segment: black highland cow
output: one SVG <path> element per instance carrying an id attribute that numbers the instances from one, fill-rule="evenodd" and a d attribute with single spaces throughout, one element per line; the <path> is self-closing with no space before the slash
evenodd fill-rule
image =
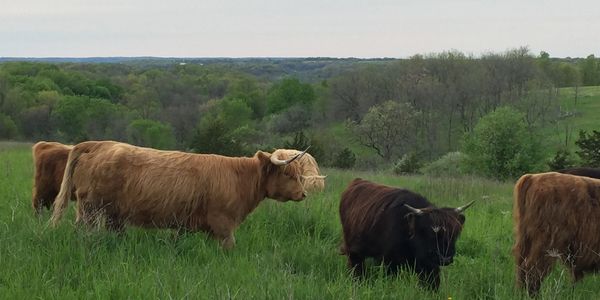
<path id="1" fill-rule="evenodd" d="M 355 275 L 362 276 L 364 272 L 364 260 L 369 256 L 385 264 L 389 273 L 396 273 L 399 267 L 405 266 L 414 270 L 423 284 L 433 290 L 437 290 L 440 284 L 439 267 L 451 264 L 455 253 L 455 243 L 462 229 L 465 219 L 463 213 L 473 202 L 458 208 L 437 208 L 422 196 L 407 190 L 380 185 L 358 178 L 352 181 L 342 195 L 340 206 L 340 216 L 343 229 L 344 240 L 340 251 L 348 257 L 348 267 L 352 269 Z"/>
<path id="2" fill-rule="evenodd" d="M 582 176 L 593 178 L 600 179 L 600 168 L 578 167 L 573 167 L 575 168 L 570 168 L 559 170 L 557 172 L 565 174 L 569 174 L 573 175 Z"/>

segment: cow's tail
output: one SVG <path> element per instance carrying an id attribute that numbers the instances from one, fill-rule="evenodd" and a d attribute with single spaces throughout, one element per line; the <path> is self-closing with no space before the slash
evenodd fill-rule
<path id="1" fill-rule="evenodd" d="M 524 215 L 527 204 L 526 201 L 527 192 L 530 186 L 532 181 L 531 179 L 532 175 L 530 174 L 526 174 L 521 177 L 516 183 L 514 187 L 513 194 L 513 214 L 515 229 L 517 229 L 521 221 L 521 217 Z"/>
<path id="2" fill-rule="evenodd" d="M 74 171 L 79 159 L 80 155 L 86 152 L 87 147 L 79 145 L 76 145 L 70 152 L 68 158 L 63 177 L 59 194 L 57 195 L 54 203 L 53 212 L 51 219 L 53 226 L 56 226 L 62 217 L 68 205 L 69 201 L 72 197 L 73 187 L 74 189 L 73 180 L 73 175 Z"/>
<path id="3" fill-rule="evenodd" d="M 524 261 L 527 256 L 530 241 L 526 235 L 526 229 L 523 220 L 526 216 L 526 210 L 528 205 L 527 200 L 527 195 L 533 181 L 531 174 L 525 174 L 515 184 L 513 192 L 513 210 L 514 228 L 515 242 L 512 251 L 516 265 L 516 271 L 517 285 L 522 286 L 527 271 L 523 265 Z"/>

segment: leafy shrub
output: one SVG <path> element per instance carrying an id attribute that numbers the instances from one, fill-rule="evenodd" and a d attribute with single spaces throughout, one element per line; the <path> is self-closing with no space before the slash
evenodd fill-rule
<path id="1" fill-rule="evenodd" d="M 297 78 L 289 77 L 291 78 L 286 78 L 274 84 L 268 92 L 267 96 L 268 112 L 271 113 L 276 113 L 284 110 L 292 106 L 299 104 L 308 108 L 311 107 L 316 98 L 316 95 L 314 90 L 310 84 L 300 82 Z"/>
<path id="2" fill-rule="evenodd" d="M 586 131 L 582 130 L 579 133 L 579 137 L 575 144 L 581 149 L 576 152 L 582 160 L 583 164 L 589 167 L 600 167 L 600 131 L 594 130 L 589 135 Z"/>
<path id="3" fill-rule="evenodd" d="M 285 141 L 283 144 L 283 148 L 290 149 L 302 150 L 307 149 L 310 145 L 310 149 L 308 151 L 317 161 L 320 166 L 328 165 L 330 159 L 326 154 L 326 146 L 321 139 L 317 138 L 318 137 L 314 133 L 309 136 L 307 136 L 303 131 L 299 131 L 294 134 L 294 138 L 290 141 Z M 280 148 L 280 146 L 274 148 Z"/>
<path id="4" fill-rule="evenodd" d="M 345 148 L 339 152 L 335 157 L 333 164 L 334 167 L 344 169 L 348 169 L 353 168 L 356 162 L 356 156 L 349 148 Z"/>
<path id="5" fill-rule="evenodd" d="M 556 153 L 553 159 L 548 162 L 548 167 L 549 165 L 550 170 L 554 171 L 572 167 L 574 166 L 574 162 L 569 151 L 565 149 L 559 149 Z"/>
<path id="6" fill-rule="evenodd" d="M 526 173 L 541 169 L 539 164 L 542 160 L 542 155 L 539 137 L 534 134 L 524 121 L 524 114 L 510 107 L 501 107 L 480 119 L 471 133 L 465 136 L 463 151 L 469 158 L 468 168 L 491 178 L 501 179 L 516 178 Z"/>
<path id="7" fill-rule="evenodd" d="M 311 123 L 311 114 L 309 110 L 304 106 L 300 105 L 295 105 L 284 110 L 279 113 L 272 115 L 271 125 L 272 131 L 283 134 L 295 132 L 310 127 Z"/>
<path id="8" fill-rule="evenodd" d="M 438 159 L 430 163 L 422 168 L 421 170 L 424 174 L 432 176 L 458 176 L 466 174 L 465 166 L 467 162 L 467 155 L 461 152 L 457 151 L 447 153 Z"/>
<path id="9" fill-rule="evenodd" d="M 287 149 L 305 150 L 307 147 L 311 145 L 309 138 L 305 135 L 303 131 L 299 131 L 294 134 L 294 138 L 290 141 L 286 141 L 283 146 Z"/>
<path id="10" fill-rule="evenodd" d="M 10 117 L 0 113 L 0 138 L 5 139 L 12 139 L 16 137 L 17 133 L 17 127 L 15 123 Z"/>
<path id="11" fill-rule="evenodd" d="M 227 125 L 220 118 L 208 117 L 201 121 L 193 138 L 190 146 L 194 152 L 209 154 L 209 153 L 218 154 L 229 156 L 237 156 L 243 154 L 243 148 L 240 142 L 231 136 L 231 132 Z"/>
<path id="12" fill-rule="evenodd" d="M 393 169 L 394 173 L 399 175 L 404 174 L 413 174 L 418 173 L 421 166 L 420 160 L 418 156 L 415 152 L 409 152 L 411 153 L 404 154 L 401 159 L 398 160 Z"/>

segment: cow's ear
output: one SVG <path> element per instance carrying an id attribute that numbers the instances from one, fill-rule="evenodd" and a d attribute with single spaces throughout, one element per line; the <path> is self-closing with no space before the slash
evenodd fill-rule
<path id="1" fill-rule="evenodd" d="M 463 224 L 464 226 L 465 220 L 465 216 L 463 214 L 459 214 L 458 217 L 458 219 L 462 226 Z"/>
<path id="2" fill-rule="evenodd" d="M 261 151 L 257 151 L 257 152 L 255 155 L 263 165 L 266 164 L 270 163 L 270 159 L 271 155 L 270 153 Z"/>

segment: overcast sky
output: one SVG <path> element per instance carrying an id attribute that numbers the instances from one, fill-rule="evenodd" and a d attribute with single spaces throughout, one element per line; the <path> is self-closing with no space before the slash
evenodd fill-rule
<path id="1" fill-rule="evenodd" d="M 419 53 L 424 54 L 454 49 L 476 55 L 491 51 L 496 52 L 527 45 L 535 55 L 544 49 L 554 57 L 584 57 L 590 54 L 600 55 L 600 0 L 533 0 L 367 0 L 306 0 L 302 1 L 274 0 L 128 0 L 79 1 L 75 0 L 0 0 L 0 56 L 35 57 L 144 56 L 205 57 L 406 57 Z"/>

